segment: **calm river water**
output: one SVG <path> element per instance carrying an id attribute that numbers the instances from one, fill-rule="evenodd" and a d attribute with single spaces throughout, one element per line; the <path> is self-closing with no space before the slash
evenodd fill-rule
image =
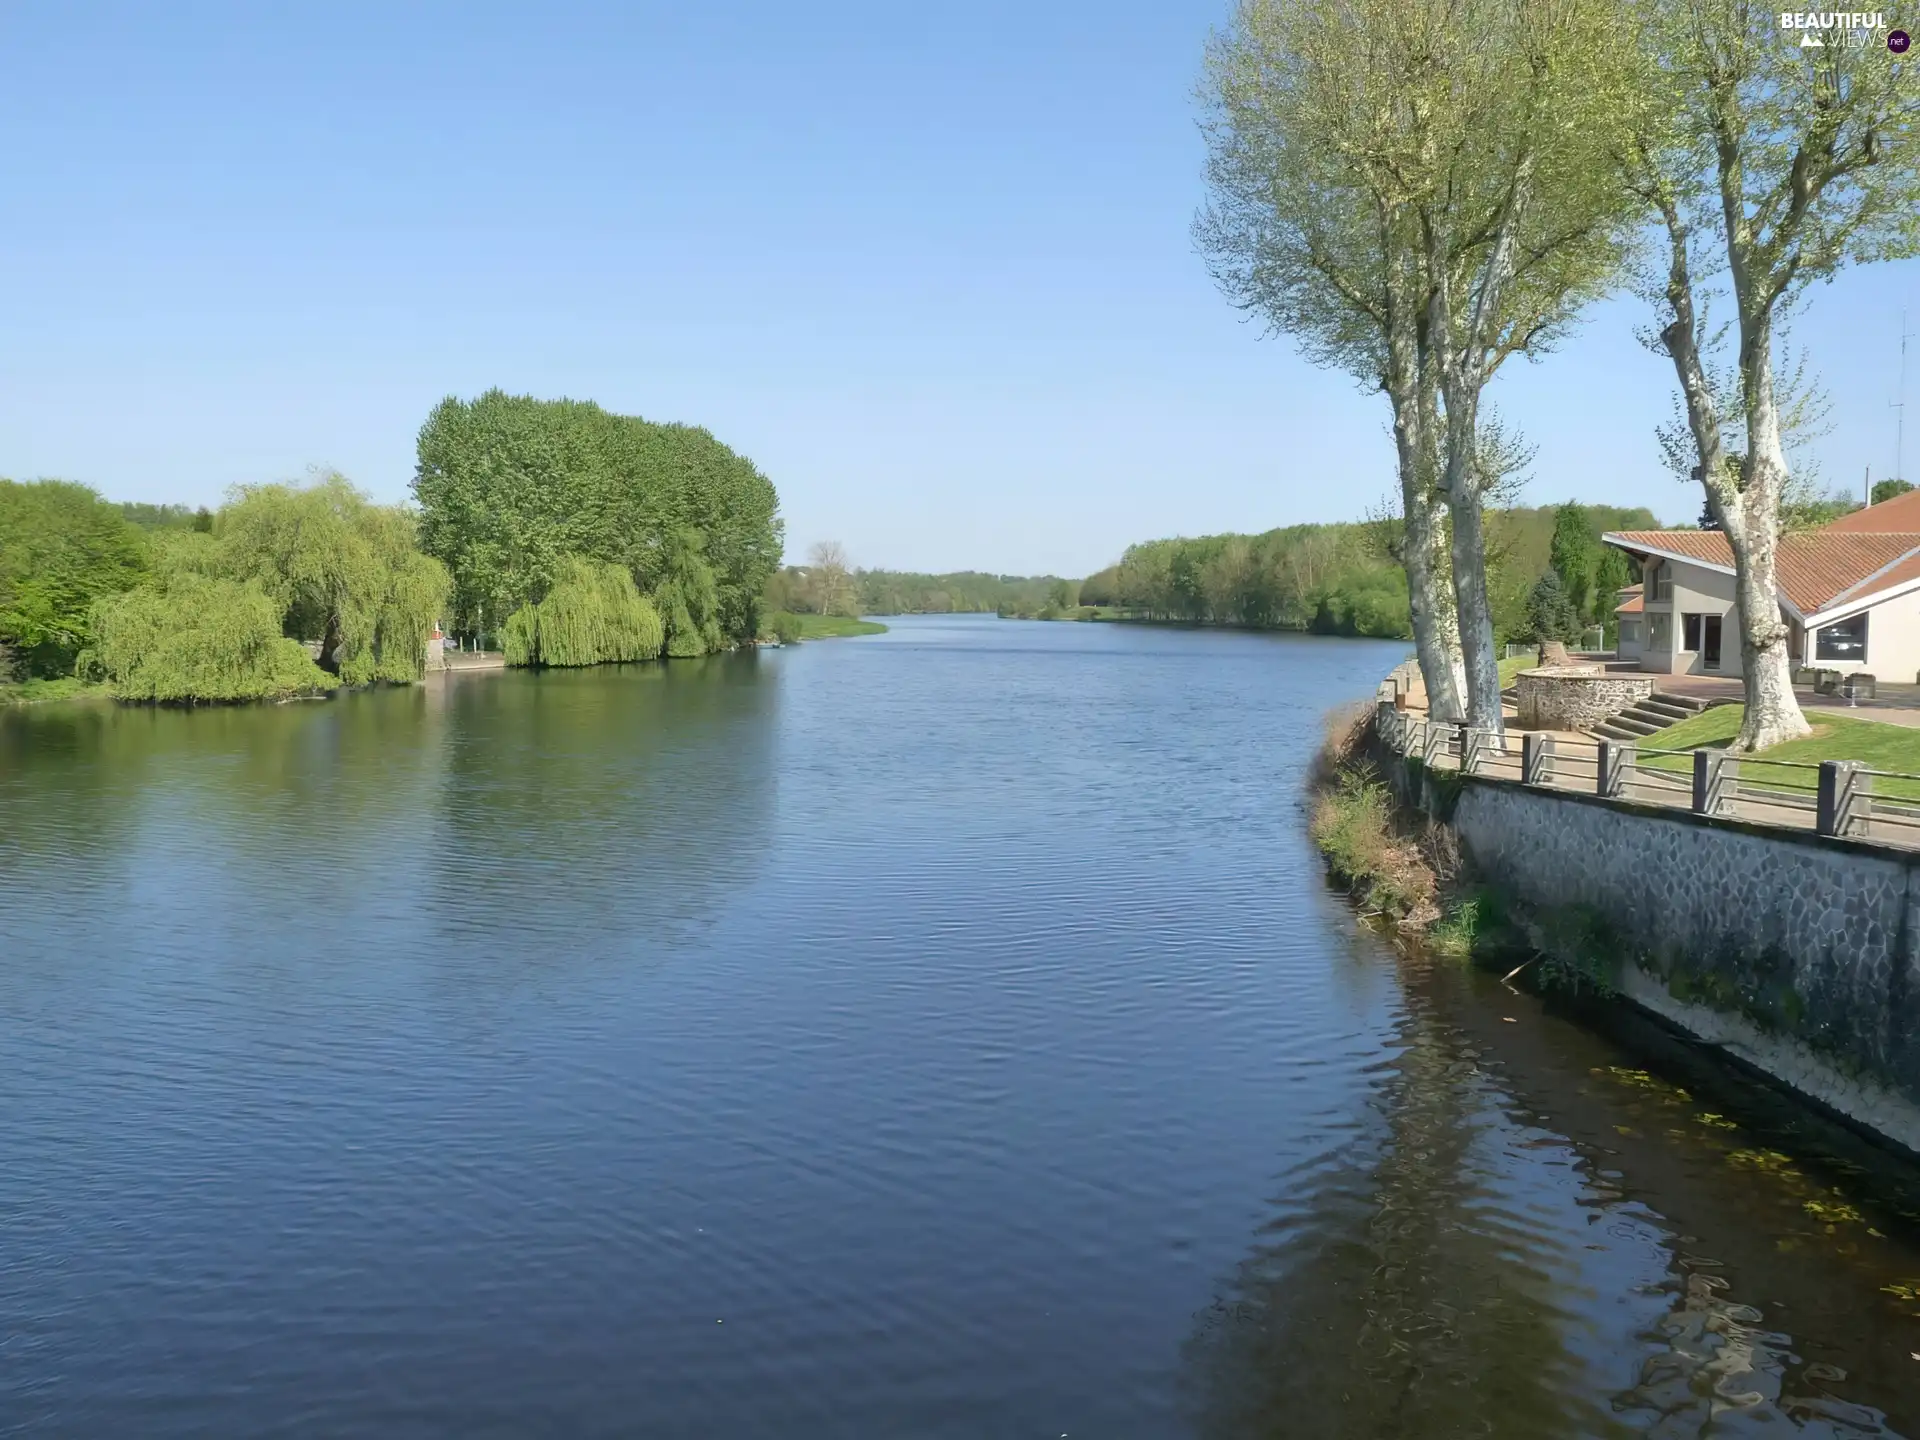
<path id="1" fill-rule="evenodd" d="M 903 620 L 886 636 L 666 667 L 471 676 L 319 704 L 193 712 L 46 707 L 0 715 L 0 1432 L 75 1436 L 1404 1437 L 1920 1434 L 1920 1195 L 1911 1172 L 1645 1036 L 1578 1023 L 1486 977 L 1395 958 L 1328 889 L 1301 833 L 1299 779 L 1328 707 L 1365 693 L 1402 648 L 1363 642 L 971 619 Z"/>

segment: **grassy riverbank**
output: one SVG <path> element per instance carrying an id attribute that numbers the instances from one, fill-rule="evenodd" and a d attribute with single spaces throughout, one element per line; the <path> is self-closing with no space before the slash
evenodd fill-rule
<path id="1" fill-rule="evenodd" d="M 1309 832 L 1335 881 L 1345 887 L 1365 918 L 1383 924 L 1399 942 L 1423 952 L 1505 968 L 1542 958 L 1523 917 L 1515 913 L 1498 890 L 1485 884 L 1471 871 L 1450 828 L 1400 799 L 1383 778 L 1369 711 L 1351 710 L 1329 717 L 1327 736 L 1309 778 Z M 1583 989 L 1590 981 L 1562 962 L 1532 966 L 1542 984 Z"/>
<path id="2" fill-rule="evenodd" d="M 106 684 L 86 681 L 69 676 L 58 678 L 37 678 L 15 683 L 0 683 L 0 705 L 22 705 L 79 699 L 112 699 L 111 689 Z"/>
<path id="3" fill-rule="evenodd" d="M 889 627 L 878 622 L 846 616 L 788 612 L 777 612 L 766 617 L 765 625 L 783 641 L 838 638 L 885 633 Z"/>

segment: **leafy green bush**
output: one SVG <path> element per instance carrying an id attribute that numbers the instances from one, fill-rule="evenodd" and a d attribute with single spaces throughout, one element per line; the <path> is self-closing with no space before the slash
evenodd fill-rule
<path id="1" fill-rule="evenodd" d="M 1431 907 L 1433 899 L 1433 875 L 1412 846 L 1397 835 L 1393 821 L 1393 797 L 1386 787 L 1362 768 L 1342 768 L 1331 786 L 1316 796 L 1309 829 L 1335 877 L 1347 884 L 1364 907 L 1399 920 Z"/>
<path id="2" fill-rule="evenodd" d="M 276 484 L 240 487 L 215 519 L 212 551 L 174 550 L 199 568 L 255 584 L 280 607 L 283 628 L 296 637 L 320 641 L 322 668 L 335 668 L 344 684 L 409 683 L 422 679 L 428 636 L 448 603 L 452 585 L 442 564 L 416 549 L 416 518 L 405 509 L 375 505 L 341 476 L 329 473 L 310 486 Z"/>
<path id="3" fill-rule="evenodd" d="M 106 677 L 118 699 L 155 702 L 240 701 L 323 693 L 338 687 L 340 681 L 315 665 L 302 644 L 282 635 L 278 603 L 255 584 L 179 571 L 158 582 L 97 602 L 91 618 L 96 644 L 80 658 L 83 671 Z"/>
<path id="4" fill-rule="evenodd" d="M 520 607 L 507 619 L 502 638 L 508 665 L 580 666 L 656 658 L 662 651 L 666 635 L 660 616 L 650 601 L 639 594 L 629 571 L 619 564 L 597 564 L 571 556 L 561 563 L 559 578 L 541 602 Z"/>
<path id="5" fill-rule="evenodd" d="M 770 623 L 773 635 L 783 646 L 797 643 L 801 640 L 803 632 L 802 622 L 796 615 L 786 612 L 777 612 L 770 617 Z"/>

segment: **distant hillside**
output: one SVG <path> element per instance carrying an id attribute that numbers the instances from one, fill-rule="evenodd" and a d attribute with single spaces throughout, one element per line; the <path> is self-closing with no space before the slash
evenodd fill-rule
<path id="1" fill-rule="evenodd" d="M 980 572 L 959 572 L 937 575 L 885 570 L 864 570 L 856 573 L 862 614 L 878 615 L 941 613 L 1031 612 L 1046 604 L 1051 590 L 1062 582 L 1060 577 L 998 575 Z"/>

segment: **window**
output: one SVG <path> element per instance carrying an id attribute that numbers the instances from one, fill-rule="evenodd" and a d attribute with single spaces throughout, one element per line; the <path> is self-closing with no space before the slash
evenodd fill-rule
<path id="1" fill-rule="evenodd" d="M 1868 627 L 1868 615 L 1863 613 L 1847 620 L 1823 627 L 1816 632 L 1815 654 L 1817 660 L 1865 663 L 1866 658 Z"/>
<path id="2" fill-rule="evenodd" d="M 1670 603 L 1672 599 L 1673 582 L 1671 567 L 1666 561 L 1655 562 L 1652 572 L 1652 598 L 1655 602 Z"/>
<path id="3" fill-rule="evenodd" d="M 1639 635 L 1639 624 L 1637 620 L 1622 618 L 1619 623 L 1619 637 L 1622 643 L 1634 643 L 1638 641 Z"/>
<path id="4" fill-rule="evenodd" d="M 1683 626 L 1683 650 L 1696 653 L 1701 647 L 1702 625 L 1702 615 L 1698 613 L 1687 613 L 1682 616 Z"/>
<path id="5" fill-rule="evenodd" d="M 1671 652 L 1672 615 L 1664 613 L 1655 613 L 1647 615 L 1648 633 L 1648 649 L 1658 652 Z"/>

